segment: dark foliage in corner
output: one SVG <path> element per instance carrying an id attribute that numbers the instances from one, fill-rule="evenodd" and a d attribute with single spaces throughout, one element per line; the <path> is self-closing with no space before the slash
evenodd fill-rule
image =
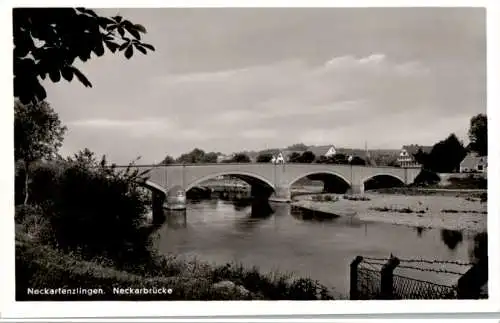
<path id="1" fill-rule="evenodd" d="M 63 78 L 69 82 L 75 78 L 86 87 L 93 87 L 87 77 L 74 65 L 76 57 L 85 62 L 90 59 L 92 53 L 99 57 L 105 54 L 105 47 L 113 53 L 122 51 L 128 60 L 133 56 L 134 49 L 144 54 L 155 49 L 152 45 L 141 42 L 141 35 L 147 32 L 142 25 L 136 24 L 119 16 L 109 18 L 100 16 L 93 11 L 85 8 L 13 8 L 14 66 L 14 94 L 23 104 L 40 102 L 46 98 L 46 91 L 40 82 L 39 77 L 43 80 L 48 76 L 52 82 L 58 82 Z"/>

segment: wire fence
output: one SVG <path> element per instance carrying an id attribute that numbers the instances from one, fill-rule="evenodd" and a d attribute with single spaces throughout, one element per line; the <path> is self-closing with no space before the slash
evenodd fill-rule
<path id="1" fill-rule="evenodd" d="M 457 299 L 457 289 L 453 286 L 448 286 L 435 283 L 398 275 L 393 275 L 393 298 L 396 299 Z"/>
<path id="2" fill-rule="evenodd" d="M 381 283 L 381 276 L 380 271 L 369 269 L 364 267 L 358 270 L 357 283 L 357 288 L 359 292 L 358 299 L 362 300 L 379 299 L 381 294 L 381 289 L 380 291 Z"/>
<path id="3" fill-rule="evenodd" d="M 474 264 L 464 262 L 421 259 L 400 259 L 392 256 L 388 258 L 358 257 L 351 265 L 351 279 L 357 280 L 351 287 L 356 289 L 351 295 L 357 299 L 365 300 L 374 299 L 455 299 L 459 298 L 458 283 L 459 280 Z M 436 273 L 431 277 L 438 281 L 432 281 L 415 277 L 417 272 L 425 273 L 419 275 L 430 277 L 429 273 Z M 443 279 L 443 275 L 448 275 L 444 278 Z M 397 268 L 398 272 L 394 273 Z"/>

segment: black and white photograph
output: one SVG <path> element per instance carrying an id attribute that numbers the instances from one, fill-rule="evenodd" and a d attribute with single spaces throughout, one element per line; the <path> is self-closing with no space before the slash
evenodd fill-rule
<path id="1" fill-rule="evenodd" d="M 16 7 L 12 8 L 13 72 L 14 191 L 12 223 L 15 228 L 15 302 L 184 301 L 326 301 L 485 300 L 489 299 L 488 254 L 488 140 L 486 7 L 211 7 L 107 8 L 69 7 Z"/>

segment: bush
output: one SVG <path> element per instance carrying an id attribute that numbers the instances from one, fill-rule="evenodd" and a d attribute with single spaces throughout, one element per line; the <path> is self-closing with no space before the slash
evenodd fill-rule
<path id="1" fill-rule="evenodd" d="M 120 173 L 105 167 L 93 167 L 76 162 L 69 161 L 49 164 L 41 164 L 33 172 L 33 181 L 31 185 L 32 195 L 32 201 L 42 205 L 43 213 L 47 220 L 54 239 L 51 243 L 64 251 L 75 251 L 79 253 L 86 259 L 91 259 L 95 257 L 106 257 L 113 260 L 119 268 L 147 261 L 150 255 L 148 249 L 150 242 L 149 232 L 141 229 L 143 217 L 147 210 L 147 199 L 139 189 L 133 177 L 138 174 Z"/>
<path id="2" fill-rule="evenodd" d="M 262 275 L 256 267 L 247 269 L 240 265 L 228 265 L 214 267 L 195 261 L 173 261 L 163 257 L 158 264 L 158 268 L 162 267 L 163 273 L 156 273 L 156 277 L 144 276 L 138 276 L 130 273 L 109 268 L 102 264 L 83 260 L 76 255 L 63 254 L 47 246 L 37 246 L 23 239 L 18 239 L 16 246 L 16 300 L 202 300 L 234 300 L 257 299 L 286 300 L 302 300 L 333 299 L 326 288 L 314 280 L 303 278 L 292 280 L 290 275 L 282 274 Z M 59 295 L 31 296 L 26 294 L 27 288 L 83 288 L 102 289 L 107 295 L 96 295 L 91 297 L 84 295 Z M 174 292 L 170 295 L 156 295 L 140 296 L 113 295 L 112 288 L 146 288 L 164 286 L 170 288 Z M 228 281 L 245 288 L 215 288 L 214 283 Z"/>
<path id="3" fill-rule="evenodd" d="M 438 184 L 441 180 L 441 179 L 437 173 L 428 170 L 422 169 L 415 179 L 413 184 L 418 185 L 433 185 Z"/>

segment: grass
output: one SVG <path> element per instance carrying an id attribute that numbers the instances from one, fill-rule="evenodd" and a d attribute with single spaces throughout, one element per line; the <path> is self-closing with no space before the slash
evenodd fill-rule
<path id="1" fill-rule="evenodd" d="M 146 264 L 144 273 L 140 275 L 112 268 L 105 260 L 85 261 L 76 254 L 67 254 L 45 245 L 38 244 L 27 235 L 17 232 L 16 237 L 16 299 L 20 301 L 25 300 L 173 300 L 303 300 L 334 299 L 327 288 L 316 281 L 306 278 L 296 278 L 289 274 L 275 273 L 263 274 L 256 267 L 246 268 L 240 264 L 228 264 L 220 266 L 213 266 L 197 260 L 188 261 L 180 260 L 175 257 L 156 257 L 153 264 Z M 61 288 L 83 288 L 102 289 L 105 294 L 90 295 L 27 295 L 27 288 Z M 163 287 L 172 289 L 172 294 L 126 295 L 113 294 L 113 288 L 142 288 Z M 219 287 L 215 284 L 225 281 L 233 282 L 230 287 Z"/>

